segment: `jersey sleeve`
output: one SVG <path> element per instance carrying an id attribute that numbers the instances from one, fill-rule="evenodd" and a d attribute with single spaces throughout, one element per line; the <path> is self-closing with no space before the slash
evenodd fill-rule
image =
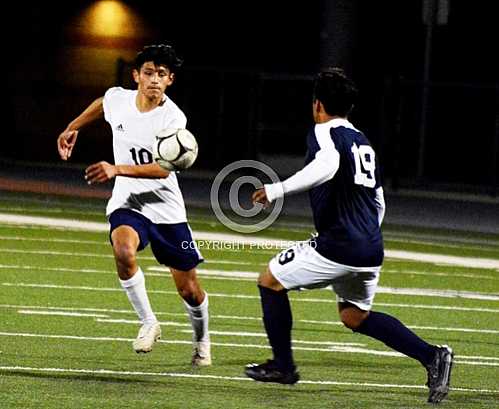
<path id="1" fill-rule="evenodd" d="M 120 87 L 112 87 L 107 90 L 104 95 L 103 101 L 104 117 L 107 122 L 111 124 L 112 120 L 112 114 L 113 100 L 114 102 L 118 96 L 124 91 L 124 89 Z"/>
<path id="2" fill-rule="evenodd" d="M 301 170 L 281 183 L 267 184 L 264 186 L 269 202 L 282 197 L 286 194 L 296 193 L 309 189 L 326 182 L 333 178 L 339 168 L 340 162 L 340 155 L 331 138 L 330 131 L 330 127 L 318 124 L 314 128 L 315 140 L 319 148 L 315 154 L 315 157 Z"/>
<path id="3" fill-rule="evenodd" d="M 183 129 L 187 127 L 187 119 L 184 113 L 179 110 L 175 118 L 172 122 L 172 128 L 179 128 Z"/>
<path id="4" fill-rule="evenodd" d="M 375 160 L 375 177 L 376 181 L 375 185 L 375 189 L 381 188 L 383 184 L 382 179 L 382 174 L 380 166 L 380 162 L 376 153 Z"/>

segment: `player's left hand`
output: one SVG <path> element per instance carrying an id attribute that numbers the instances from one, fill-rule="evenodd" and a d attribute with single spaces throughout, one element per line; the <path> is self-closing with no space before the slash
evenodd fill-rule
<path id="1" fill-rule="evenodd" d="M 270 202 L 269 202 L 264 188 L 260 188 L 262 189 L 257 189 L 252 195 L 252 200 L 253 204 L 258 203 L 263 204 L 264 208 L 267 208 L 270 204 Z"/>
<path id="2" fill-rule="evenodd" d="M 93 164 L 86 168 L 85 173 L 85 178 L 88 184 L 98 183 L 102 183 L 106 182 L 110 180 L 116 176 L 116 167 L 105 161 L 102 161 L 97 163 Z"/>

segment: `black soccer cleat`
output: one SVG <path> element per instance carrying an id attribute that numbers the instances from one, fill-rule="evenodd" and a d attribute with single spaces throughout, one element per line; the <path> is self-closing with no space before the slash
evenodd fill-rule
<path id="1" fill-rule="evenodd" d="M 436 353 L 432 363 L 426 367 L 428 374 L 428 380 L 426 385 L 429 387 L 429 391 L 428 402 L 436 404 L 440 403 L 447 395 L 449 391 L 450 380 L 454 354 L 451 348 L 446 345 L 441 346 L 437 346 Z"/>
<path id="2" fill-rule="evenodd" d="M 262 364 L 251 364 L 246 366 L 244 371 L 247 376 L 257 381 L 264 382 L 271 382 L 285 384 L 295 384 L 300 378 L 299 373 L 294 369 L 290 371 L 283 371 L 278 368 L 274 360 L 266 360 L 268 361 Z"/>

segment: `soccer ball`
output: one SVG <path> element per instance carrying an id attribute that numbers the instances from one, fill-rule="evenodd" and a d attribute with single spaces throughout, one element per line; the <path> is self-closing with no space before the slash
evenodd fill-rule
<path id="1" fill-rule="evenodd" d="M 156 136 L 156 140 L 153 147 L 153 156 L 155 161 L 162 167 L 167 170 L 174 171 L 184 170 L 192 166 L 197 157 L 198 151 L 198 145 L 194 136 L 189 130 L 182 128 L 168 128 L 160 131 Z"/>

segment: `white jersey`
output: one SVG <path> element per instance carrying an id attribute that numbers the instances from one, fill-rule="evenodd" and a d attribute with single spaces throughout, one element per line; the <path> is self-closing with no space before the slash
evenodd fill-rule
<path id="1" fill-rule="evenodd" d="M 112 127 L 114 159 L 116 165 L 135 165 L 153 163 L 152 151 L 155 138 L 159 131 L 165 128 L 186 128 L 186 117 L 174 102 L 165 95 L 166 99 L 164 104 L 148 112 L 143 113 L 139 111 L 136 105 L 137 91 L 124 89 L 120 87 L 114 87 L 107 90 L 103 98 L 104 118 Z M 154 223 L 174 224 L 187 221 L 184 200 L 178 184 L 176 174 L 172 171 L 168 177 L 159 179 L 137 178 L 116 176 L 112 195 L 107 206 L 106 213 L 107 217 L 115 210 L 121 208 L 131 209 L 142 214 Z"/>

